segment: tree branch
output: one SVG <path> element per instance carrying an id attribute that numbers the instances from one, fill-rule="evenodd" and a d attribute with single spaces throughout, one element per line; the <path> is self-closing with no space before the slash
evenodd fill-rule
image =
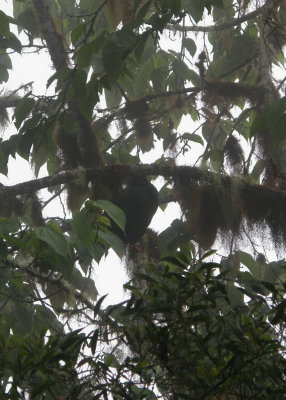
<path id="1" fill-rule="evenodd" d="M 48 7 L 45 0 L 33 0 L 33 4 L 39 21 L 39 25 L 41 29 L 42 33 L 47 45 L 52 61 L 55 68 L 58 71 L 67 67 L 69 63 L 68 61 L 67 54 L 64 44 L 62 35 L 60 35 L 57 31 L 52 18 L 49 12 Z"/>
<path id="2" fill-rule="evenodd" d="M 54 175 L 27 181 L 11 186 L 4 186 L 3 189 L 10 195 L 14 196 L 22 194 L 27 193 L 35 192 L 42 189 L 68 183 L 79 179 L 80 175 L 82 174 L 81 170 L 76 170 L 72 171 L 68 171 Z"/>
<path id="3" fill-rule="evenodd" d="M 130 176 L 140 175 L 151 175 L 178 178 L 184 178 L 198 182 L 218 185 L 220 183 L 225 187 L 237 187 L 239 184 L 258 191 L 263 195 L 271 194 L 285 200 L 286 205 L 286 192 L 277 190 L 253 183 L 249 183 L 248 178 L 236 177 L 232 177 L 228 175 L 219 174 L 211 171 L 207 171 L 198 167 L 188 166 L 175 166 L 152 164 L 146 164 L 138 166 L 133 166 L 122 164 L 114 164 L 103 168 L 93 167 L 93 168 L 68 171 L 55 175 L 27 181 L 11 186 L 3 186 L 3 190 L 10 195 L 17 195 L 29 192 L 37 191 L 42 189 L 72 182 L 78 180 L 82 180 L 84 175 L 86 180 L 90 182 L 98 180 L 103 184 L 108 185 L 110 177 L 115 177 L 126 178 Z"/>
<path id="4" fill-rule="evenodd" d="M 9 94 L 0 97 L 0 108 L 2 109 L 13 108 L 15 107 L 21 102 L 22 98 L 17 95 L 13 94 Z"/>
<path id="5" fill-rule="evenodd" d="M 266 2 L 264 5 L 249 13 L 243 16 L 228 22 L 224 23 L 225 24 L 207 26 L 203 27 L 204 26 L 182 26 L 178 24 L 174 24 L 174 25 L 169 24 L 167 25 L 167 29 L 183 32 L 211 32 L 220 31 L 231 28 L 249 20 L 254 18 L 259 15 L 263 12 L 265 7 L 266 7 Z"/>
<path id="6" fill-rule="evenodd" d="M 49 12 L 46 0 L 33 0 L 33 4 L 38 18 L 40 27 L 52 60 L 54 66 L 57 71 L 60 71 L 69 67 L 69 63 L 63 37 L 60 33 L 58 33 L 52 18 Z M 89 122 L 86 119 L 81 113 L 74 98 L 74 100 L 69 102 L 69 106 L 75 117 L 78 123 L 77 141 L 81 155 L 81 159 L 80 161 L 83 166 L 87 168 L 95 165 L 100 166 L 104 165 L 102 156 L 100 152 L 98 142 Z M 65 140 L 69 140 L 68 135 Z"/>

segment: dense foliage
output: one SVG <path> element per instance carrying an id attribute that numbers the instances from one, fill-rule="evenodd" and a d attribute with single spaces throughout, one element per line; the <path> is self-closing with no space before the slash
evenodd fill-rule
<path id="1" fill-rule="evenodd" d="M 77 1 L 31 0 L 13 0 L 10 14 L 0 10 L 0 81 L 7 89 L 0 94 L 0 121 L 3 133 L 0 145 L 0 173 L 9 177 L 11 157 L 20 157 L 28 161 L 36 178 L 13 186 L 1 185 L 0 196 L 0 391 L 2 399 L 173 399 L 285 399 L 285 308 L 286 264 L 282 258 L 286 236 L 285 91 L 284 60 L 286 0 L 81 0 Z M 124 231 L 126 215 L 111 202 L 120 189 L 136 175 L 161 177 L 160 206 L 168 214 L 169 203 L 176 201 L 182 212 L 163 232 L 147 231 L 138 247 L 124 245 L 110 225 Z M 111 247 L 124 262 L 131 279 L 125 286 L 128 300 L 103 308 L 104 296 L 99 298 L 96 286 L 96 269 Z M 16 54 L 34 53 L 35 63 L 48 50 L 53 67 L 44 92 L 38 95 L 23 73 L 23 85 L 15 90 L 9 88 Z M 53 202 L 61 206 L 55 218 L 45 210 Z M 219 254 L 209 250 L 214 244 L 222 246 Z M 280 259 L 273 261 L 277 249 Z M 48 198 L 42 194 L 48 188 Z"/>

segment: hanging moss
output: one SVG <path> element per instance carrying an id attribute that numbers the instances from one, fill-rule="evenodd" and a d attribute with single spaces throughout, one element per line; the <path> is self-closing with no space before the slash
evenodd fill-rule
<path id="1" fill-rule="evenodd" d="M 248 221 L 255 223 L 266 223 L 272 232 L 273 238 L 277 245 L 282 239 L 284 243 L 286 239 L 286 195 L 282 192 L 269 189 L 264 187 L 247 185 L 246 184 L 241 187 L 241 198 L 243 202 L 245 215 Z"/>
<path id="2" fill-rule="evenodd" d="M 238 171 L 241 170 L 243 164 L 244 158 L 244 154 L 239 142 L 233 135 L 230 135 L 227 140 L 225 144 L 224 150 L 226 158 L 227 164 L 233 169 Z"/>
<path id="3" fill-rule="evenodd" d="M 209 248 L 214 242 L 219 228 L 226 229 L 227 224 L 225 218 L 223 208 L 222 193 L 219 185 L 213 185 L 208 183 L 200 184 L 185 178 L 180 178 L 175 181 L 174 193 L 181 205 L 184 211 L 195 240 L 204 248 Z"/>
<path id="4" fill-rule="evenodd" d="M 134 124 L 134 128 L 136 132 L 139 145 L 143 152 L 148 151 L 153 147 L 153 132 L 151 124 L 147 117 L 144 115 L 142 115 L 135 120 Z"/>
<path id="5" fill-rule="evenodd" d="M 225 176 L 216 181 L 211 175 L 206 173 L 204 178 L 203 171 L 199 177 L 193 178 L 182 170 L 182 174 L 174 179 L 174 196 L 181 206 L 187 221 L 193 238 L 205 249 L 212 246 L 218 234 L 225 238 L 230 233 L 235 235 L 239 235 L 241 231 L 241 221 L 244 219 L 248 221 L 250 230 L 249 234 L 255 236 L 260 235 L 264 235 L 266 227 L 270 229 L 275 246 L 286 243 L 286 192 L 275 190 L 264 186 L 252 184 L 242 179 Z"/>
<path id="6" fill-rule="evenodd" d="M 201 195 L 201 199 L 199 219 L 197 226 L 196 233 L 196 237 L 199 243 L 202 247 L 206 249 L 212 246 L 214 242 L 219 228 L 223 230 L 226 228 L 226 222 L 223 207 L 221 192 L 216 189 L 218 188 L 208 184 L 206 185 L 202 185 L 200 189 Z"/>
<path id="7" fill-rule="evenodd" d="M 233 185 L 229 186 L 227 183 L 223 188 L 221 198 L 221 207 L 223 211 L 224 219 L 224 223 L 221 227 L 224 232 L 230 231 L 234 234 L 238 234 L 240 230 L 241 223 L 242 217 L 242 207 L 240 199 L 238 193 L 238 188 Z"/>

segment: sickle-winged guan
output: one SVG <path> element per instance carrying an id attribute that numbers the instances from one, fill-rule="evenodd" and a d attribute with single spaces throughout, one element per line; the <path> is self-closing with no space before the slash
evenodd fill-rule
<path id="1" fill-rule="evenodd" d="M 128 185 L 127 187 L 119 192 L 113 201 L 113 203 L 122 209 L 126 216 L 125 234 L 113 225 L 113 230 L 125 243 L 132 244 L 136 243 L 146 231 L 158 207 L 159 194 L 156 188 L 143 176 L 135 176 Z"/>

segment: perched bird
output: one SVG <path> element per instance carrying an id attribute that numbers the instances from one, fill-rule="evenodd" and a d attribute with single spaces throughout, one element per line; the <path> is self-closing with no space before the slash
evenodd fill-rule
<path id="1" fill-rule="evenodd" d="M 127 187 L 119 192 L 113 201 L 113 203 L 122 209 L 126 216 L 125 235 L 120 229 L 113 226 L 113 231 L 121 238 L 124 243 L 131 244 L 135 244 L 142 236 L 146 231 L 158 207 L 159 197 L 157 189 L 143 176 L 135 176 L 128 185 Z"/>

